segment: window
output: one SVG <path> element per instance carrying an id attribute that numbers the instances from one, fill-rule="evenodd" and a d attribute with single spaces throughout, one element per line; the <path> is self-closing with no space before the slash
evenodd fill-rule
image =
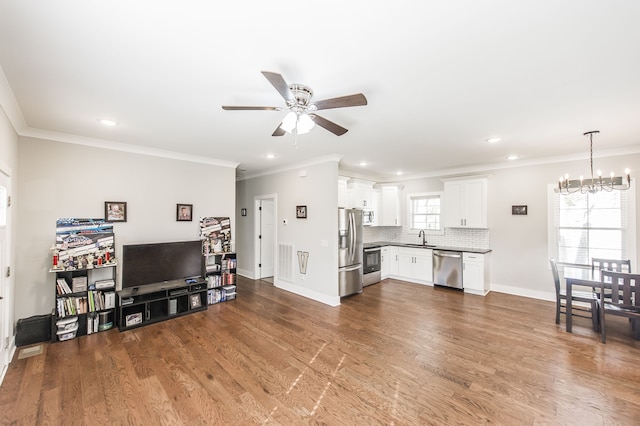
<path id="1" fill-rule="evenodd" d="M 553 216 L 554 232 L 552 232 L 555 255 L 560 263 L 583 266 L 590 266 L 592 257 L 616 259 L 627 259 L 634 255 L 632 246 L 635 245 L 635 227 L 632 221 L 627 220 L 635 202 L 634 189 L 627 191 L 619 191 L 581 194 L 561 195 L 554 192 L 553 209 Z"/>
<path id="2" fill-rule="evenodd" d="M 415 230 L 424 230 L 437 232 L 442 231 L 441 216 L 441 193 L 422 193 L 420 194 L 409 194 L 409 217 L 410 229 Z"/>

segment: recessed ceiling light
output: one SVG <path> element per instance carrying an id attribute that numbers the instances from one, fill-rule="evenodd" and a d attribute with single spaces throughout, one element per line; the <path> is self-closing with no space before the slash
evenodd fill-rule
<path id="1" fill-rule="evenodd" d="M 271 153 L 267 153 L 269 154 L 265 154 L 265 157 L 269 159 L 273 159 L 276 158 L 276 155 Z"/>
<path id="2" fill-rule="evenodd" d="M 366 166 L 367 166 L 368 163 L 365 161 L 363 161 L 358 164 L 363 167 Z"/>
<path id="3" fill-rule="evenodd" d="M 99 119 L 98 122 L 106 126 L 116 126 L 118 123 L 112 120 L 106 119 Z"/>
<path id="4" fill-rule="evenodd" d="M 500 141 L 502 139 L 499 137 L 494 137 L 487 139 L 487 142 L 492 143 L 496 143 Z"/>
<path id="5" fill-rule="evenodd" d="M 397 175 L 399 176 L 403 174 L 403 172 L 401 171 L 397 171 L 396 174 Z"/>
<path id="6" fill-rule="evenodd" d="M 508 160 L 517 160 L 519 157 L 516 155 L 509 155 L 509 156 L 505 158 Z"/>

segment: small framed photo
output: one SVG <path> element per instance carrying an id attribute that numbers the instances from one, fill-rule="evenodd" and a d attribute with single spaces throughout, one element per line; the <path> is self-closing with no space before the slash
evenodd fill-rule
<path id="1" fill-rule="evenodd" d="M 307 206 L 305 205 L 300 205 L 296 206 L 296 218 L 307 218 Z"/>
<path id="2" fill-rule="evenodd" d="M 127 210 L 126 212 L 127 202 L 118 202 L 108 201 L 104 203 L 104 213 L 105 221 L 110 222 L 127 222 Z"/>
<path id="3" fill-rule="evenodd" d="M 125 320 L 125 326 L 129 326 L 139 324 L 143 323 L 142 322 L 142 314 L 143 313 L 139 312 L 138 313 L 134 313 L 132 314 L 126 315 Z"/>
<path id="4" fill-rule="evenodd" d="M 513 205 L 512 208 L 512 215 L 527 215 L 528 213 L 528 209 L 527 205 Z"/>
<path id="5" fill-rule="evenodd" d="M 179 221 L 192 221 L 193 205 L 191 204 L 177 204 L 177 213 L 176 220 Z"/>
<path id="6" fill-rule="evenodd" d="M 194 294 L 190 296 L 190 304 L 192 309 L 197 308 L 202 306 L 200 296 L 199 294 Z"/>

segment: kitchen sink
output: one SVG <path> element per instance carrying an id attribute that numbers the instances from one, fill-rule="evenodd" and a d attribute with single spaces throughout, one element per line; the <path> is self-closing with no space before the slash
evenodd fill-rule
<path id="1" fill-rule="evenodd" d="M 419 244 L 405 243 L 407 244 L 403 244 L 403 245 L 411 247 L 422 248 L 434 248 L 437 246 L 435 245 L 427 245 Z"/>

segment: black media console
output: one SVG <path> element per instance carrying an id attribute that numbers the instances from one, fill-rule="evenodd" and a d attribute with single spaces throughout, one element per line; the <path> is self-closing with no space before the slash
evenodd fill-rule
<path id="1" fill-rule="evenodd" d="M 203 280 L 187 280 L 176 280 L 124 289 L 118 292 L 118 306 L 119 314 L 118 329 L 122 331 L 155 323 L 179 316 L 205 310 L 207 309 L 207 283 Z"/>

